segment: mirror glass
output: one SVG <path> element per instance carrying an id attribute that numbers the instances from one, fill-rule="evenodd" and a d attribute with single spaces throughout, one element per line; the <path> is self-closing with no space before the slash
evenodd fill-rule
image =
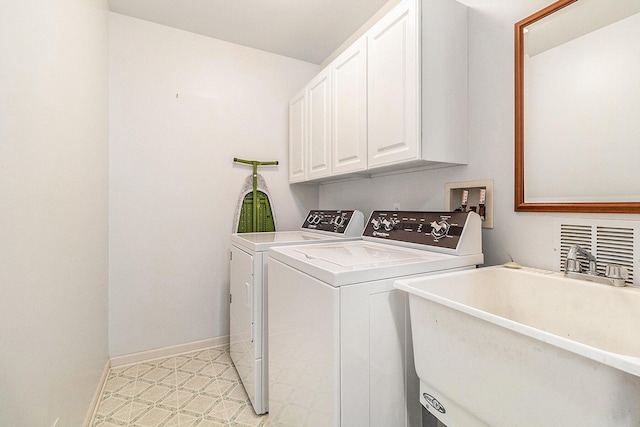
<path id="1" fill-rule="evenodd" d="M 516 210 L 607 212 L 640 212 L 640 77 L 640 0 L 562 0 L 516 24 Z"/>

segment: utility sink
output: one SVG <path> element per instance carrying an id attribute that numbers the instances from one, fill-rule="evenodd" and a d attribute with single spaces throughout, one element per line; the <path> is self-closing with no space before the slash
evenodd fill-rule
<path id="1" fill-rule="evenodd" d="M 640 426 L 640 288 L 621 288 L 564 277 L 561 273 L 525 268 L 516 269 L 498 266 L 396 281 L 396 288 L 408 292 L 416 369 L 421 382 L 420 400 L 428 410 L 449 427 L 490 426 L 494 427 L 535 426 Z"/>

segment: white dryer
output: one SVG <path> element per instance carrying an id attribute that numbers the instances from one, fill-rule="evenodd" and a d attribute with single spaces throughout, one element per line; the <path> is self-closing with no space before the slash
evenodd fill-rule
<path id="1" fill-rule="evenodd" d="M 269 252 L 269 364 L 270 426 L 373 426 L 390 427 L 420 426 L 421 406 L 417 398 L 419 383 L 414 367 L 407 298 L 404 293 L 394 288 L 393 284 L 396 279 L 471 268 L 483 263 L 480 217 L 474 213 L 452 212 L 415 212 L 373 211 L 360 241 L 332 242 L 316 245 L 271 248 Z"/>
<path id="2" fill-rule="evenodd" d="M 266 305 L 267 281 L 267 261 L 269 248 L 289 245 L 318 243 L 360 239 L 364 225 L 364 217 L 361 211 L 347 210 L 311 210 L 307 216 L 300 231 L 293 231 L 232 234 L 232 245 L 230 259 L 230 345 L 231 358 L 238 372 L 256 413 L 262 414 L 268 411 L 267 314 Z"/>

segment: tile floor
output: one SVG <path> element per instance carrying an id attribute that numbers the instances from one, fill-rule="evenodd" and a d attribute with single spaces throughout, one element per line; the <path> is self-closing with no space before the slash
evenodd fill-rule
<path id="1" fill-rule="evenodd" d="M 268 415 L 259 416 L 255 414 L 231 360 L 228 346 L 213 348 L 153 361 L 111 369 L 91 426 L 100 427 L 130 426 L 135 427 L 211 427 L 215 426 L 244 427 L 259 427 L 268 426 Z"/>

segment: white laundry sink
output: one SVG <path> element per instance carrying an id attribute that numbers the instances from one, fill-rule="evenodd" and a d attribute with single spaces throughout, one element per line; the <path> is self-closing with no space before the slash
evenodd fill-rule
<path id="1" fill-rule="evenodd" d="M 424 406 L 449 427 L 466 426 L 640 426 L 640 289 L 614 287 L 565 277 L 559 273 L 530 269 L 512 269 L 499 266 L 397 281 L 394 286 L 409 293 L 411 322 L 416 368 L 421 381 L 420 399 Z"/>

